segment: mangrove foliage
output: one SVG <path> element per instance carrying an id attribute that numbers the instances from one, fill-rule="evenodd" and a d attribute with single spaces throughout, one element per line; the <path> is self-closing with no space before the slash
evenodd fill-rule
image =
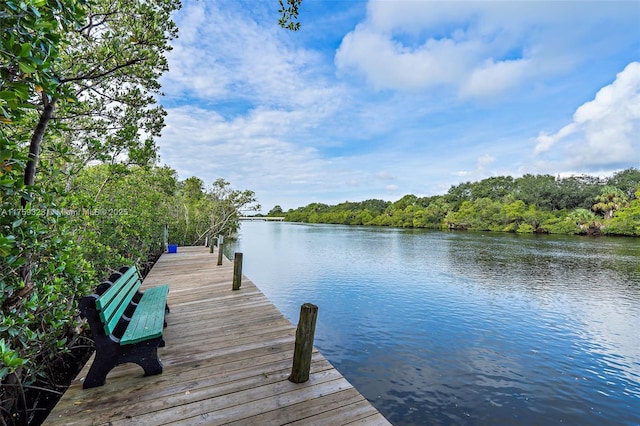
<path id="1" fill-rule="evenodd" d="M 452 186 L 446 194 L 427 197 L 419 197 L 409 194 L 394 202 L 373 199 L 360 202 L 346 202 L 335 205 L 315 203 L 285 212 L 285 220 L 295 222 L 384 226 L 414 228 L 508 232 L 640 236 L 640 170 L 632 168 L 618 172 L 606 179 L 586 175 L 559 178 L 549 175 L 525 175 L 515 179 L 508 176 L 491 177 L 477 182 L 468 182 Z M 277 207 L 268 213 L 275 216 L 283 214 L 281 208 Z"/>

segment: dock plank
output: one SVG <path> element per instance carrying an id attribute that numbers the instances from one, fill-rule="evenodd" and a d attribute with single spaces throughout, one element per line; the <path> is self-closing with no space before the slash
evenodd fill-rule
<path id="1" fill-rule="evenodd" d="M 296 329 L 245 275 L 240 291 L 232 291 L 233 263 L 224 258 L 223 265 L 217 265 L 217 253 L 211 254 L 204 247 L 180 247 L 177 253 L 163 254 L 142 284 L 142 288 L 165 284 L 170 286 L 168 302 L 172 312 L 166 317 L 168 326 L 164 331 L 165 347 L 158 349 L 165 369 L 161 375 L 143 377 L 141 368 L 133 364 L 118 366 L 107 377 L 107 383 L 101 387 L 83 390 L 82 385 L 93 358 L 84 367 L 46 420 L 44 425 L 90 425 L 99 424 L 122 425 L 168 425 L 227 424 L 240 425 L 317 424 L 390 425 L 387 420 L 314 348 L 309 382 L 299 384 L 289 383 Z"/>

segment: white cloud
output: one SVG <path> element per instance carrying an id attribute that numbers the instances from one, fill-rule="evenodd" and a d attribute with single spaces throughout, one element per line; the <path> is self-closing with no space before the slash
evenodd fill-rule
<path id="1" fill-rule="evenodd" d="M 540 132 L 539 136 L 536 139 L 537 143 L 535 149 L 535 153 L 538 154 L 550 150 L 558 141 L 563 139 L 575 133 L 576 129 L 576 123 L 570 123 L 564 127 L 555 134 L 551 135 L 545 132 Z"/>
<path id="2" fill-rule="evenodd" d="M 624 163 L 633 162 L 640 163 L 640 62 L 632 62 L 621 72 L 617 74 L 615 81 L 599 90 L 594 99 L 580 106 L 573 115 L 573 121 L 552 134 L 541 132 L 536 139 L 535 154 L 544 160 L 557 158 L 561 154 L 563 168 L 590 170 L 615 168 Z M 559 167 L 556 161 L 553 167 Z"/>
<path id="3" fill-rule="evenodd" d="M 478 158 L 477 163 L 477 169 L 481 171 L 484 171 L 489 165 L 493 164 L 496 160 L 496 158 L 490 155 L 486 154 L 485 154 Z"/>
<path id="4" fill-rule="evenodd" d="M 394 180 L 394 179 L 393 175 L 392 175 L 386 171 L 381 171 L 374 174 L 377 179 L 384 180 Z"/>
<path id="5" fill-rule="evenodd" d="M 584 29 L 601 20 L 630 6 L 617 2 L 607 10 L 604 4 L 594 3 L 586 7 L 581 2 L 530 1 L 495 2 L 477 1 L 381 1 L 373 0 L 368 3 L 367 18 L 345 37 L 335 56 L 336 67 L 343 75 L 352 74 L 364 77 L 374 88 L 407 91 L 423 90 L 441 86 L 448 87 L 462 97 L 488 97 L 531 82 L 531 78 L 553 75 L 568 70 L 568 66 L 584 59 L 585 51 L 576 47 L 592 34 Z M 571 27 L 567 27 L 568 20 L 572 22 Z"/>
<path id="6" fill-rule="evenodd" d="M 227 119 L 216 113 L 202 108 L 188 106 L 169 109 L 163 136 L 159 143 L 162 161 L 170 159 L 169 165 L 176 169 L 181 179 L 196 175 L 208 184 L 218 177 L 223 177 L 235 187 L 251 189 L 257 193 L 259 202 L 268 209 L 276 204 L 288 207 L 299 207 L 287 203 L 288 193 L 307 193 L 307 202 L 317 201 L 322 197 L 316 194 L 332 191 L 346 191 L 345 182 L 359 189 L 369 181 L 366 172 L 360 171 L 350 158 L 324 158 L 315 147 L 287 141 L 289 127 L 303 126 L 305 118 L 300 113 L 262 109 L 252 111 L 249 115 Z"/>
<path id="7" fill-rule="evenodd" d="M 316 150 L 310 147 L 302 148 L 278 138 L 284 130 L 283 123 L 299 121 L 293 114 L 282 111 L 261 110 L 255 111 L 250 115 L 229 120 L 212 111 L 191 107 L 181 107 L 168 110 L 167 124 L 161 143 L 161 153 L 174 159 L 181 165 L 177 170 L 184 177 L 196 170 L 207 170 L 207 176 L 202 177 L 211 179 L 222 175 L 230 177 L 248 172 L 250 174 L 243 181 L 262 181 L 266 184 L 294 179 L 303 183 L 326 166 L 318 157 Z"/>
<path id="8" fill-rule="evenodd" d="M 484 64 L 478 66 L 470 72 L 466 80 L 461 83 L 460 92 L 461 96 L 476 97 L 490 96 L 512 87 L 516 86 L 528 75 L 532 65 L 531 59 L 508 60 L 495 62 L 493 59 L 487 59 Z"/>
<path id="9" fill-rule="evenodd" d="M 475 168 L 474 170 L 458 170 L 450 173 L 450 175 L 465 179 L 466 180 L 475 179 L 479 180 L 484 178 L 488 175 L 494 174 L 487 170 L 489 166 L 490 166 L 496 162 L 496 158 L 494 156 L 487 154 L 483 154 L 476 159 Z"/>
<path id="10" fill-rule="evenodd" d="M 313 50 L 294 48 L 287 40 L 285 31 L 274 25 L 267 26 L 258 24 L 240 4 L 208 2 L 187 2 L 177 20 L 180 30 L 180 36 L 173 44 L 173 50 L 168 56 L 171 72 L 163 78 L 163 88 L 169 96 L 187 96 L 209 103 L 232 98 L 259 105 L 269 105 L 279 108 L 315 107 L 318 111 L 331 112 L 338 106 L 341 98 L 335 94 L 335 90 L 317 71 L 321 59 Z"/>
<path id="11" fill-rule="evenodd" d="M 472 49 L 467 46 L 460 46 L 451 40 L 428 40 L 424 46 L 414 50 L 405 47 L 383 34 L 359 26 L 355 31 L 346 36 L 336 55 L 336 65 L 338 69 L 343 70 L 353 69 L 364 74 L 373 86 L 380 89 L 393 89 L 408 90 L 435 86 L 441 84 L 450 84 L 460 79 L 468 65 L 469 55 Z"/>

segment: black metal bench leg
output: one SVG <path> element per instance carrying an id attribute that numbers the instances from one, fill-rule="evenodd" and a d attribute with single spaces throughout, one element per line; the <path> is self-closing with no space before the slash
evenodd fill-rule
<path id="1" fill-rule="evenodd" d="M 149 358 L 141 360 L 142 361 L 137 363 L 142 367 L 145 373 L 144 376 L 148 376 L 160 374 L 163 372 L 163 366 L 160 360 L 157 355 L 153 358 Z"/>
<path id="2" fill-rule="evenodd" d="M 103 356 L 96 351 L 96 355 L 83 384 L 83 388 L 85 389 L 102 386 L 105 384 L 107 375 L 116 365 L 116 358 L 113 353 Z"/>
<path id="3" fill-rule="evenodd" d="M 142 342 L 132 345 L 121 346 L 122 353 L 121 355 L 119 364 L 129 362 L 135 363 L 143 368 L 146 376 L 161 374 L 163 370 L 163 366 L 157 354 L 157 349 L 163 341 L 162 337 L 159 337 L 146 342 Z"/>

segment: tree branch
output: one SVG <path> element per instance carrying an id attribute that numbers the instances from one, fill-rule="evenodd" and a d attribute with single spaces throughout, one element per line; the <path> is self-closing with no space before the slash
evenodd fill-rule
<path id="1" fill-rule="evenodd" d="M 120 64 L 115 67 L 98 74 L 92 75 L 86 75 L 74 77 L 60 79 L 60 83 L 65 83 L 85 80 L 98 79 L 104 77 L 117 71 L 123 68 L 139 63 L 144 62 L 146 58 L 135 58 L 137 59 L 132 59 L 122 64 Z"/>
<path id="2" fill-rule="evenodd" d="M 92 29 L 101 25 L 105 23 L 110 16 L 117 14 L 116 10 L 111 12 L 103 13 L 98 13 L 90 15 L 88 19 L 88 23 L 85 26 L 78 29 L 77 32 L 82 34 L 87 31 L 86 35 L 84 34 L 82 36 L 89 37 Z M 95 23 L 93 22 L 93 18 L 102 17 L 102 21 Z"/>

